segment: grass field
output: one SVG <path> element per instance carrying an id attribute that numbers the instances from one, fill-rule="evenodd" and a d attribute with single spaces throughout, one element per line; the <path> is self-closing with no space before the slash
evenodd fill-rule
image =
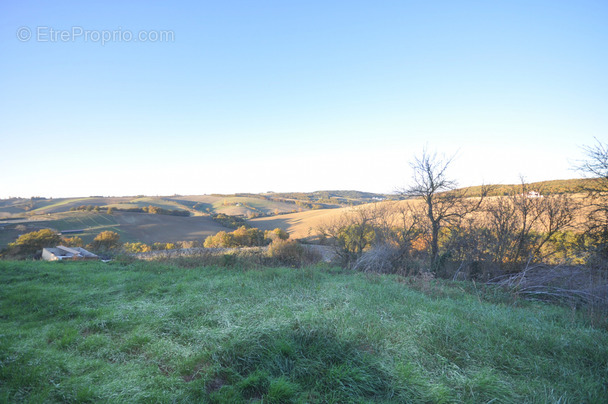
<path id="1" fill-rule="evenodd" d="M 604 325 L 593 325 L 569 309 L 540 304 L 516 302 L 493 290 L 467 294 L 465 284 L 430 283 L 421 286 L 426 294 L 409 288 L 400 278 L 359 274 L 320 268 L 294 269 L 186 268 L 160 263 L 57 263 L 0 261 L 0 402 L 259 402 L 270 403 L 423 402 L 604 403 L 608 401 L 608 331 Z"/>

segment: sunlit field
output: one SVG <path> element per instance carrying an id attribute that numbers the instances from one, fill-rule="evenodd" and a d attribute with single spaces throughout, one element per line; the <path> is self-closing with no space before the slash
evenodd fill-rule
<path id="1" fill-rule="evenodd" d="M 144 262 L 82 263 L 0 262 L 0 402 L 204 402 L 215 403 L 364 402 L 537 402 L 602 403 L 608 401 L 608 330 L 603 322 L 570 309 L 547 304 L 523 302 L 495 288 L 476 289 L 470 284 L 357 273 L 326 267 L 298 269 L 275 268 L 211 267 L 182 268 L 176 265 Z"/>

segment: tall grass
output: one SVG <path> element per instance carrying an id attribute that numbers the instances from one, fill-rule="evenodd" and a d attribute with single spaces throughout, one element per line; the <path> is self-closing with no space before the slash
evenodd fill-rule
<path id="1" fill-rule="evenodd" d="M 165 263 L 74 263 L 0 262 L 0 402 L 256 402 L 491 402 L 608 402 L 608 329 L 591 325 L 568 309 L 537 303 L 508 304 L 508 300 L 487 301 L 461 288 L 433 282 L 426 291 L 416 291 L 396 277 L 350 273 L 329 268 L 284 269 L 184 268 Z"/>

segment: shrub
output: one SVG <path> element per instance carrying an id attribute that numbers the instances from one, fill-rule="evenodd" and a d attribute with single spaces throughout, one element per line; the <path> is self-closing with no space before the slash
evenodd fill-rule
<path id="1" fill-rule="evenodd" d="M 92 248 L 98 250 L 108 250 L 113 249 L 119 246 L 120 244 L 119 240 L 120 236 L 116 232 L 110 231 L 103 231 L 96 236 L 92 244 Z"/>
<path id="2" fill-rule="evenodd" d="M 366 251 L 358 258 L 353 267 L 354 269 L 366 272 L 391 273 L 399 272 L 398 271 L 403 268 L 399 268 L 402 252 L 395 246 L 387 244 L 379 244 Z"/>
<path id="3" fill-rule="evenodd" d="M 71 247 L 83 247 L 84 245 L 83 241 L 80 237 L 74 236 L 76 237 L 66 237 L 62 238 L 61 242 L 64 246 Z"/>
<path id="4" fill-rule="evenodd" d="M 278 239 L 283 240 L 287 240 L 289 237 L 289 233 L 288 233 L 284 230 L 279 228 L 275 228 L 275 229 L 271 231 L 267 230 L 264 234 L 264 238 L 270 242 L 271 242 Z"/>
<path id="5" fill-rule="evenodd" d="M 133 243 L 127 243 L 123 244 L 123 250 L 127 253 L 135 253 L 148 252 L 152 250 L 152 248 L 144 243 L 140 242 L 135 242 Z"/>
<path id="6" fill-rule="evenodd" d="M 234 238 L 232 234 L 224 231 L 220 231 L 215 235 L 209 236 L 205 239 L 204 246 L 206 248 L 213 248 L 232 247 L 234 243 Z"/>
<path id="7" fill-rule="evenodd" d="M 262 246 L 266 244 L 266 240 L 262 231 L 256 228 L 249 228 L 242 226 L 230 233 L 223 231 L 218 232 L 216 235 L 207 237 L 204 243 L 204 247 L 209 248 L 222 248 L 243 247 Z"/>
<path id="8" fill-rule="evenodd" d="M 244 246 L 248 247 L 255 246 L 262 246 L 266 244 L 264 237 L 264 232 L 259 229 L 255 228 L 249 228 L 242 226 L 233 232 L 235 246 L 239 247 Z"/>
<path id="9" fill-rule="evenodd" d="M 319 262 L 322 258 L 318 252 L 303 245 L 294 240 L 288 240 L 276 239 L 269 245 L 267 255 L 279 265 L 285 265 L 293 267 L 299 267 L 312 264 Z"/>
<path id="10" fill-rule="evenodd" d="M 212 215 L 212 219 L 223 226 L 232 229 L 236 229 L 242 226 L 249 228 L 250 226 L 242 217 L 228 215 L 221 213 L 218 214 Z"/>
<path id="11" fill-rule="evenodd" d="M 25 256 L 32 255 L 46 247 L 50 247 L 55 246 L 60 243 L 61 239 L 59 235 L 55 231 L 48 229 L 44 229 L 32 232 L 21 235 L 14 243 L 10 243 L 8 247 L 8 256 Z"/>
<path id="12" fill-rule="evenodd" d="M 175 249 L 177 248 L 176 244 L 172 243 L 171 243 L 156 242 L 152 244 L 150 248 L 155 251 L 162 250 L 170 250 Z"/>
<path id="13" fill-rule="evenodd" d="M 180 242 L 175 243 L 167 242 L 169 243 L 156 242 L 152 244 L 151 249 L 152 250 L 173 250 L 178 248 L 182 248 Z"/>

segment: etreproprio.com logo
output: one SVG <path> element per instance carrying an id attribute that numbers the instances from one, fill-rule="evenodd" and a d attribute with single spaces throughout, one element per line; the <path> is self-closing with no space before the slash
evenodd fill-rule
<path id="1" fill-rule="evenodd" d="M 31 40 L 38 42 L 60 43 L 73 42 L 86 42 L 97 43 L 103 45 L 107 43 L 120 42 L 175 42 L 175 35 L 173 30 L 141 30 L 134 33 L 130 30 L 125 30 L 121 27 L 113 30 L 89 30 L 79 26 L 75 26 L 68 29 L 56 29 L 52 27 L 44 26 L 38 26 L 33 29 L 26 26 L 22 26 L 16 30 L 17 39 L 22 42 L 27 42 Z"/>

